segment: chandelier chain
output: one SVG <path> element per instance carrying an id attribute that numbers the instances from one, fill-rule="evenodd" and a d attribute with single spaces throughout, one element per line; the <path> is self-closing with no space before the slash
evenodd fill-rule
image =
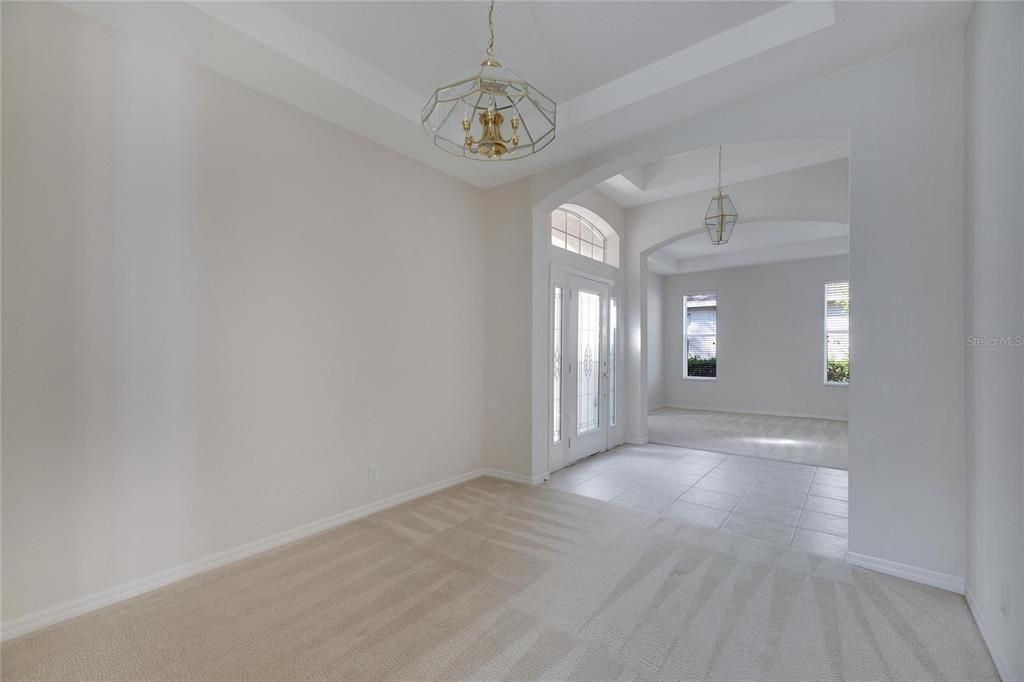
<path id="1" fill-rule="evenodd" d="M 722 191 L 722 146 L 720 146 L 718 152 L 718 188 L 720 194 Z"/>
<path id="2" fill-rule="evenodd" d="M 493 57 L 494 35 L 494 27 L 493 18 L 495 1 L 491 0 L 488 15 L 489 37 L 489 41 L 486 53 L 489 57 Z"/>

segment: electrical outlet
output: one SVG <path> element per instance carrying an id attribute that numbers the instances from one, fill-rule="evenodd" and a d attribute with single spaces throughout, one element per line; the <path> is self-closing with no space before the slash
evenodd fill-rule
<path id="1" fill-rule="evenodd" d="M 375 466 L 370 466 L 368 469 L 368 483 L 375 483 L 377 480 L 377 470 Z"/>
<path id="2" fill-rule="evenodd" d="M 1010 592 L 1009 585 L 1006 579 L 1003 579 L 1001 583 L 1001 593 L 1000 608 L 1003 615 L 1008 621 L 1010 617 Z"/>

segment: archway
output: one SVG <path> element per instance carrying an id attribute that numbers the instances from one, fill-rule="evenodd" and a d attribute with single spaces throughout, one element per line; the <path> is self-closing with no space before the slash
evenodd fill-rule
<path id="1" fill-rule="evenodd" d="M 557 183 L 557 188 L 545 194 L 534 188 L 533 193 L 543 195 L 533 206 L 534 273 L 533 398 L 532 471 L 535 479 L 546 473 L 548 457 L 547 431 L 548 425 L 547 365 L 548 355 L 547 329 L 549 317 L 548 278 L 540 275 L 548 270 L 547 247 L 550 212 L 605 179 L 636 167 L 668 157 L 722 144 L 756 143 L 773 140 L 820 139 L 849 141 L 849 130 L 843 127 L 811 125 L 780 125 L 774 138 L 766 128 L 752 131 L 738 124 L 730 130 L 725 125 L 701 131 L 684 127 L 659 140 L 662 144 L 646 141 L 618 157 L 611 153 L 592 159 L 593 168 L 575 177 L 544 177 L 538 188 Z M 659 229 L 640 234 L 626 232 L 620 260 L 626 283 L 624 315 L 624 351 L 625 442 L 634 444 L 647 443 L 646 423 L 647 405 L 647 255 L 672 240 L 704 230 L 701 226 L 680 232 L 676 221 L 659 224 Z M 764 204 L 755 208 L 751 218 L 759 220 L 848 220 L 848 214 L 837 215 L 826 207 L 810 203 L 798 213 L 767 196 Z"/>
<path id="2" fill-rule="evenodd" d="M 861 331 L 851 353 L 858 379 L 849 389 L 851 500 L 849 561 L 940 585 L 963 588 L 964 565 L 965 499 L 963 484 L 965 418 L 964 413 L 963 314 L 950 314 L 949 300 L 958 298 L 964 287 L 962 181 L 948 169 L 963 168 L 961 92 L 950 86 L 949 75 L 962 67 L 962 50 L 958 44 L 940 41 L 782 91 L 647 137 L 618 143 L 606 151 L 534 175 L 520 187 L 523 203 L 510 210 L 508 223 L 531 224 L 531 268 L 530 335 L 530 454 L 520 460 L 535 478 L 544 472 L 546 448 L 546 250 L 545 213 L 596 182 L 658 158 L 721 143 L 808 137 L 850 140 L 850 276 L 857 288 L 851 326 Z M 627 278 L 627 387 L 630 424 L 645 410 L 641 318 L 646 316 L 644 299 L 646 267 L 640 254 L 656 241 L 643 242 L 627 232 L 623 265 Z M 864 96 L 866 92 L 900 92 L 912 95 L 898 98 Z M 943 366 L 942 372 L 906 372 L 914 366 Z M 930 423 L 929 430 L 906 429 L 907 423 Z M 939 509 L 924 502 L 931 498 L 948 501 Z M 928 480 L 921 480 L 921 470 L 929 470 Z M 911 301 L 916 314 L 906 314 Z M 929 126 L 911 125 L 928 119 Z"/>

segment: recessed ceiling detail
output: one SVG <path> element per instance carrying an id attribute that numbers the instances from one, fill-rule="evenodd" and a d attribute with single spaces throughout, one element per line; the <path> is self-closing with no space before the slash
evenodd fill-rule
<path id="1" fill-rule="evenodd" d="M 487 38 L 481 39 L 479 12 L 466 11 L 484 4 L 459 2 L 245 2 L 141 3 L 67 2 L 68 7 L 431 166 L 481 188 L 492 187 L 602 151 L 608 147 L 741 104 L 963 28 L 970 3 L 640 2 L 614 0 L 606 2 L 511 2 L 500 6 L 501 57 L 559 104 L 558 143 L 515 164 L 466 164 L 462 159 L 439 153 L 420 128 L 420 111 L 432 88 L 478 60 Z M 659 191 L 648 177 L 642 181 L 645 192 Z M 636 182 L 635 174 L 623 173 L 621 182 Z"/>
<path id="2" fill-rule="evenodd" d="M 498 59 L 528 77 L 557 102 L 565 102 L 784 6 L 786 2 L 659 2 L 628 0 L 585 2 L 499 0 L 494 14 L 498 32 Z M 425 98 L 435 85 L 479 62 L 487 41 L 481 22 L 487 11 L 486 0 L 471 1 L 322 2 L 315 0 L 310 2 L 273 2 L 270 6 L 413 90 Z"/>
<path id="3" fill-rule="evenodd" d="M 791 2 L 705 39 L 567 101 L 563 109 L 567 126 L 576 125 L 644 100 L 666 90 L 691 82 L 749 58 L 816 32 L 835 23 L 835 14 L 832 2 Z"/>
<path id="4" fill-rule="evenodd" d="M 841 223 L 793 220 L 789 221 L 762 221 L 746 222 L 733 235 L 727 250 L 716 247 L 710 243 L 703 229 L 693 230 L 649 255 L 648 266 L 651 271 L 660 274 L 676 274 L 759 264 L 781 262 L 844 254 L 849 253 L 849 225 Z"/>
<path id="5" fill-rule="evenodd" d="M 719 181 L 715 174 L 717 147 L 708 147 L 647 164 L 605 180 L 596 186 L 597 190 L 622 207 L 632 207 L 680 196 L 715 190 Z M 724 149 L 729 161 L 720 182 L 729 185 L 849 157 L 849 144 L 847 140 L 822 139 L 792 139 L 731 145 L 725 145 Z"/>

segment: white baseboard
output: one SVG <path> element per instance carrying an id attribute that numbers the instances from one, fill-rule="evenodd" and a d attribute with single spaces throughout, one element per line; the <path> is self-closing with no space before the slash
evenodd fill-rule
<path id="1" fill-rule="evenodd" d="M 665 404 L 660 408 L 713 412 L 722 412 L 738 414 L 808 419 L 818 419 L 832 421 L 848 422 L 848 419 L 832 416 L 767 411 L 763 411 L 740 409 L 722 409 L 704 406 Z"/>
<path id="2" fill-rule="evenodd" d="M 528 485 L 535 485 L 544 480 L 544 475 L 538 480 L 532 479 L 528 476 L 503 470 L 491 468 L 485 468 L 481 470 L 481 475 L 488 476 L 512 482 Z"/>
<path id="3" fill-rule="evenodd" d="M 846 562 L 852 565 L 901 578 L 915 582 L 961 594 L 965 593 L 965 580 L 963 576 L 957 576 L 858 553 L 852 552 L 846 552 Z"/>
<path id="4" fill-rule="evenodd" d="M 968 606 L 1000 676 L 1003 682 L 1017 682 L 1010 665 L 1010 660 L 1005 651 L 1001 650 L 996 642 L 980 607 L 969 588 L 964 592 Z"/>
<path id="5" fill-rule="evenodd" d="M 625 439 L 625 443 L 631 445 L 644 445 L 649 443 L 650 441 L 649 437 L 645 435 L 646 436 L 641 437 L 633 436 L 627 436 Z"/>
<path id="6" fill-rule="evenodd" d="M 492 469 L 478 469 L 404 492 L 288 530 L 191 562 L 127 583 L 13 619 L 0 625 L 0 641 L 5 641 L 154 590 L 184 579 L 258 554 L 330 529 L 397 505 L 485 475 L 528 484 L 532 484 L 528 477 Z"/>

